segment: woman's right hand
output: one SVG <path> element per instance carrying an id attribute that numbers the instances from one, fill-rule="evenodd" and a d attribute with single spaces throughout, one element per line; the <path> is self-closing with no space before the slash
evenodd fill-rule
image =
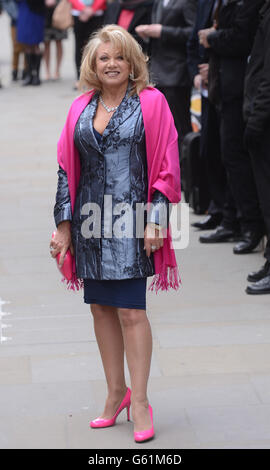
<path id="1" fill-rule="evenodd" d="M 70 248 L 71 253 L 73 256 L 74 252 L 72 243 L 71 234 L 70 221 L 62 221 L 58 226 L 54 238 L 52 238 L 50 243 L 51 255 L 54 259 L 60 253 L 59 265 L 60 269 L 62 267 L 67 250 Z"/>

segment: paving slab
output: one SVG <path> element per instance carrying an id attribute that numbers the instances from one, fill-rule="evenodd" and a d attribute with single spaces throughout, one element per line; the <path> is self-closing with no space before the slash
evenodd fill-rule
<path id="1" fill-rule="evenodd" d="M 266 440 L 270 442 L 270 409 L 269 405 L 249 406 L 243 406 L 239 405 L 231 407 L 198 407 L 187 408 L 187 413 L 189 417 L 192 427 L 196 429 L 196 434 L 201 443 L 206 443 L 215 440 L 220 442 L 224 442 L 228 441 L 233 442 L 234 440 L 253 441 Z"/>

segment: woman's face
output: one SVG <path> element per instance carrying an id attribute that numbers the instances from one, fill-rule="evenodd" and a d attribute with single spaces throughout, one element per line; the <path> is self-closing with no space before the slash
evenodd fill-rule
<path id="1" fill-rule="evenodd" d="M 105 42 L 107 43 L 103 43 L 98 47 L 96 57 L 96 72 L 99 79 L 103 87 L 107 88 L 128 85 L 129 75 L 131 71 L 129 63 L 125 60 L 121 53 L 109 42 Z"/>

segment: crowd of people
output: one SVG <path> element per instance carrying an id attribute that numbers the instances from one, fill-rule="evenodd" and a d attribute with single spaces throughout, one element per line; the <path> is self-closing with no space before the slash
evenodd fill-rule
<path id="1" fill-rule="evenodd" d="M 207 218 L 194 224 L 199 230 L 214 229 L 209 234 L 199 236 L 200 243 L 219 243 L 232 240 L 237 241 L 233 249 L 234 254 L 245 254 L 253 252 L 266 236 L 265 263 L 260 270 L 248 274 L 248 279 L 251 283 L 245 291 L 249 294 L 270 294 L 270 203 L 269 184 L 270 156 L 268 142 L 270 119 L 270 77 L 269 73 L 270 4 L 269 0 L 198 0 L 197 16 L 193 31 L 187 45 L 187 57 L 190 73 L 195 87 L 200 88 L 202 96 L 202 116 L 201 157 L 205 163 L 210 199 Z"/>
<path id="2" fill-rule="evenodd" d="M 200 91 L 202 105 L 200 147 L 200 159 L 204 168 L 210 200 L 206 218 L 192 224 L 200 231 L 211 230 L 199 237 L 199 241 L 205 244 L 235 241 L 233 251 L 236 255 L 251 253 L 267 240 L 264 252 L 265 263 L 258 271 L 249 273 L 247 278 L 250 283 L 245 291 L 249 294 L 270 294 L 270 152 L 269 148 L 270 112 L 270 0 L 111 0 L 70 0 L 74 22 L 76 82 L 74 86 L 78 88 L 83 49 L 91 34 L 105 24 L 117 24 L 129 31 L 149 57 L 150 76 L 155 85 L 165 96 L 171 109 L 179 136 L 180 162 L 182 143 L 185 136 L 192 131 L 190 113 L 190 95 L 193 87 Z M 13 45 L 12 80 L 22 78 L 22 85 L 40 85 L 39 71 L 42 54 L 45 62 L 46 79 L 51 80 L 50 55 L 50 41 L 56 41 L 57 61 L 53 79 L 59 79 L 62 56 L 62 40 L 67 37 L 67 31 L 57 30 L 52 23 L 52 14 L 60 0 L 0 0 L 0 7 L 5 9 L 11 17 L 11 29 Z M 23 52 L 23 70 L 19 72 L 19 56 Z M 45 45 L 42 53 L 41 43 Z"/>
<path id="3" fill-rule="evenodd" d="M 12 69 L 12 80 L 16 81 L 21 77 L 23 86 L 36 86 L 41 84 L 40 75 L 40 67 L 42 58 L 44 58 L 46 75 L 44 80 L 58 80 L 60 77 L 60 70 L 63 54 L 63 50 L 62 41 L 67 38 L 67 29 L 55 27 L 53 21 L 53 15 L 61 0 L 0 0 L 0 8 L 2 12 L 3 8 L 9 15 L 11 19 L 11 30 L 13 50 Z M 83 49 L 90 35 L 103 24 L 104 11 L 106 7 L 106 0 L 95 0 L 94 2 L 90 0 L 70 0 L 71 14 L 73 18 L 74 27 L 75 49 L 75 62 L 77 79 L 79 79 L 79 72 Z M 51 74 L 51 46 L 52 40 L 56 45 L 56 65 L 54 75 Z M 19 70 L 19 53 L 23 53 L 24 57 L 23 66 L 21 72 Z M 44 44 L 43 49 L 40 45 Z"/>

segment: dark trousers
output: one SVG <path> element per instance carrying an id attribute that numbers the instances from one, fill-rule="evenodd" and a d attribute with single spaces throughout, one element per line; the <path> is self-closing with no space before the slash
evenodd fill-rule
<path id="1" fill-rule="evenodd" d="M 225 168 L 221 156 L 220 125 L 220 116 L 215 107 L 207 98 L 202 97 L 201 142 L 201 156 L 205 163 L 208 187 L 211 200 L 208 210 L 209 215 L 210 214 L 222 213 L 222 225 L 231 228 L 236 229 L 238 225 L 236 206 L 228 184 Z"/>
<path id="2" fill-rule="evenodd" d="M 252 166 L 256 183 L 260 205 L 261 210 L 267 234 L 267 244 L 265 252 L 265 256 L 269 262 L 270 260 L 270 124 L 265 131 L 264 135 L 262 139 L 261 145 L 257 146 L 253 146 L 248 150 L 251 156 Z"/>
<path id="3" fill-rule="evenodd" d="M 243 142 L 244 124 L 242 113 L 242 99 L 237 99 L 226 103 L 222 103 L 220 110 L 220 128 L 221 150 L 222 159 L 225 167 L 228 181 L 231 191 L 241 218 L 241 226 L 243 231 L 250 230 L 262 229 L 263 223 L 253 171 L 250 157 L 248 153 L 244 148 Z"/>
<path id="4" fill-rule="evenodd" d="M 77 77 L 79 80 L 81 62 L 82 58 L 83 50 L 90 38 L 91 34 L 101 27 L 104 19 L 104 15 L 100 16 L 93 16 L 89 21 L 85 22 L 80 21 L 78 17 L 74 17 L 74 24 L 75 46 L 75 60 Z"/>
<path id="5" fill-rule="evenodd" d="M 184 136 L 188 133 L 192 131 L 191 118 L 190 107 L 191 91 L 191 87 L 160 87 L 156 87 L 164 94 L 168 102 L 169 106 L 174 118 L 175 124 L 179 137 L 179 148 L 180 162 L 181 160 L 181 146 Z"/>

